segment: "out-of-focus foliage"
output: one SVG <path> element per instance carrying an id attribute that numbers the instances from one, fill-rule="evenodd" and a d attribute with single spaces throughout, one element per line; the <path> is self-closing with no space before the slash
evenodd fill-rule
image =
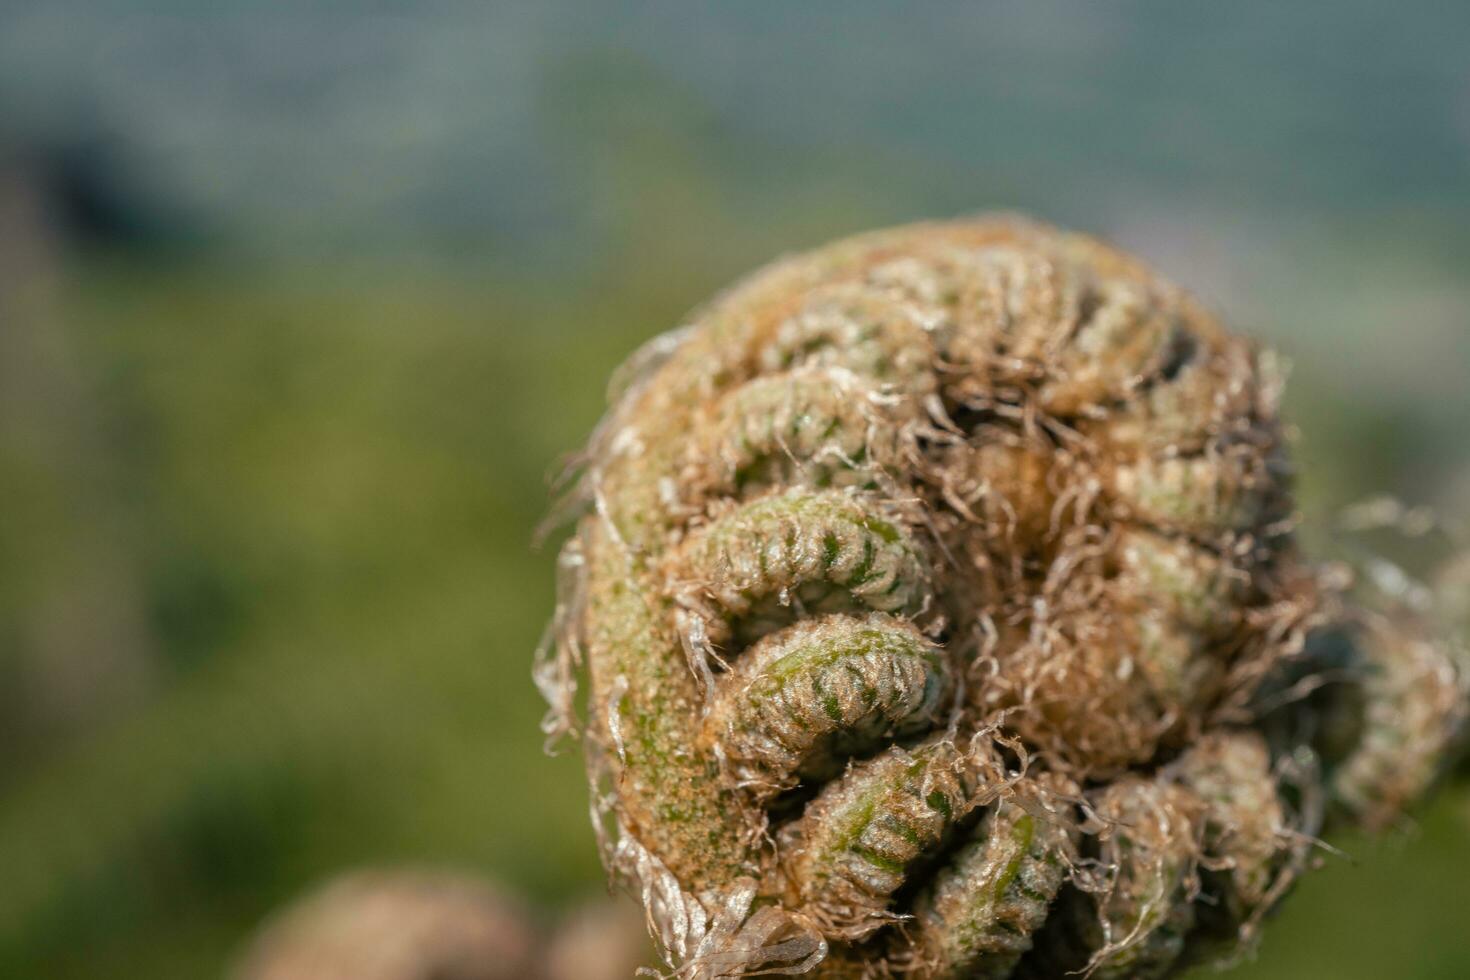
<path id="1" fill-rule="evenodd" d="M 0 976 L 181 978 L 213 975 L 269 910 L 317 880 L 361 863 L 424 862 L 483 871 L 552 909 L 600 886 L 577 753 L 543 758 L 528 659 L 552 607 L 553 548 L 531 549 L 560 454 L 574 448 L 601 412 L 605 380 L 628 351 L 743 270 L 782 251 L 906 217 L 1009 205 L 1115 237 L 1297 359 L 1288 412 L 1302 427 L 1303 502 L 1317 520 L 1369 492 L 1388 491 L 1470 519 L 1470 283 L 1470 72 L 1462 56 L 1466 14 L 1451 5 L 1342 4 L 1327 12 L 1260 2 L 1191 17 L 1177 5 L 1019 4 L 988 18 L 954 3 L 927 20 L 873 3 L 790 7 L 639 4 L 588 15 L 569 4 L 430 4 L 411 16 L 322 5 L 48 3 L 0 10 L 0 569 Z M 1438 977 L 1470 974 L 1461 900 L 1470 865 L 1470 803 L 1453 789 L 1399 842 L 1336 841 L 1358 860 L 1326 856 L 1240 977 Z"/>

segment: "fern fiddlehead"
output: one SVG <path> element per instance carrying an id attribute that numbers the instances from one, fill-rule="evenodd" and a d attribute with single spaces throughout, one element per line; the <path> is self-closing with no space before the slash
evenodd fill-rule
<path id="1" fill-rule="evenodd" d="M 612 870 L 639 888 L 672 965 L 692 977 L 771 972 L 833 976 L 1026 977 L 1087 968 L 1100 977 L 1158 977 L 1238 950 L 1301 870 L 1327 794 L 1358 819 L 1382 824 L 1424 790 L 1458 729 L 1463 690 L 1435 638 L 1360 632 L 1349 646 L 1376 666 L 1348 686 L 1355 698 L 1308 696 L 1301 679 L 1326 669 L 1316 641 L 1350 608 L 1326 576 L 1302 561 L 1291 534 L 1289 472 L 1277 413 L 1282 373 L 1274 356 L 1232 335 L 1187 295 L 1129 257 L 1096 241 L 1010 217 L 904 227 L 840 242 L 761 270 L 635 358 L 589 451 L 583 491 L 589 506 L 561 561 L 571 583 L 558 610 L 557 657 L 537 667 L 556 708 L 548 728 L 566 729 L 577 663 L 590 677 L 585 733 L 596 819 Z M 1436 732 L 1412 773 L 1393 784 L 1381 766 L 1384 753 L 1404 753 L 1404 725 Z"/>

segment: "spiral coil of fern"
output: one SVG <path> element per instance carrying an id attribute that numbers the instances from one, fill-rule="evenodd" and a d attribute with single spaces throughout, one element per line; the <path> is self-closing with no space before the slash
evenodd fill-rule
<path id="1" fill-rule="evenodd" d="M 690 976 L 734 976 L 757 971 L 847 976 L 1026 977 L 1090 968 L 1097 977 L 1163 977 L 1191 963 L 1234 955 L 1302 870 L 1325 810 L 1383 825 L 1427 788 L 1460 727 L 1464 689 L 1442 645 L 1399 628 L 1358 629 L 1348 645 L 1370 668 L 1331 703 L 1291 693 L 1324 664 L 1319 638 L 1357 615 L 1329 579 L 1297 553 L 1287 453 L 1278 414 L 1282 370 L 1275 356 L 1229 333 L 1190 296 L 1108 245 L 1016 217 L 915 225 L 851 238 L 759 271 L 635 357 L 587 454 L 586 513 L 561 559 L 569 582 L 558 613 L 557 650 L 537 671 L 555 707 L 548 729 L 567 729 L 578 663 L 591 678 L 585 736 L 597 824 L 611 869 L 639 889 L 671 963 Z M 1434 734 L 1413 771 L 1385 771 L 1384 754 L 1404 751 L 1404 726 Z M 1337 750 L 1324 747 L 1333 728 L 1351 730 Z"/>

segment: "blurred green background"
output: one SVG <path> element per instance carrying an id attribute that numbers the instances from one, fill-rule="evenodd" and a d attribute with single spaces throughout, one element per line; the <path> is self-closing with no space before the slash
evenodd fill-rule
<path id="1" fill-rule="evenodd" d="M 1303 509 L 1315 519 L 1377 490 L 1470 518 L 1470 5 L 1432 2 L 1238 3 L 584 3 L 0 0 L 0 977 L 199 977 L 216 975 L 267 911 L 326 875 L 364 863 L 427 862 L 473 868 L 522 891 L 548 913 L 601 887 L 576 749 L 544 758 L 529 658 L 552 606 L 555 540 L 535 551 L 532 532 L 549 507 L 546 479 L 599 418 L 604 381 L 625 354 L 731 278 L 774 255 L 872 225 L 1004 206 L 1107 235 L 1140 252 L 1296 361 L 1290 409 L 1301 430 Z M 1453 789 L 1390 842 L 1336 841 L 1347 851 L 1301 887 L 1239 978 L 1470 976 L 1470 802 Z"/>

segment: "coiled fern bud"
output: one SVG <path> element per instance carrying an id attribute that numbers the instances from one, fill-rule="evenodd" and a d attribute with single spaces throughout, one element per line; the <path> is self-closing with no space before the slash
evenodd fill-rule
<path id="1" fill-rule="evenodd" d="M 671 964 L 693 977 L 770 972 L 829 976 L 1046 977 L 1089 968 L 1096 977 L 1162 977 L 1198 961 L 1233 956 L 1304 867 L 1332 787 L 1373 795 L 1374 760 L 1353 759 L 1397 709 L 1357 711 L 1340 772 L 1323 773 L 1316 750 L 1325 730 L 1305 638 L 1325 632 L 1347 600 L 1298 555 L 1278 402 L 1283 374 L 1275 356 L 1229 333 L 1188 295 L 1106 244 L 1011 217 L 899 227 L 842 241 L 759 271 L 634 357 L 614 387 L 614 407 L 590 443 L 581 487 L 587 509 L 565 551 L 554 656 L 543 656 L 536 675 L 553 704 L 548 731 L 570 729 L 577 665 L 590 675 L 584 741 L 608 866 L 640 891 Z M 1453 729 L 1461 693 L 1455 675 L 1408 670 L 1392 682 L 1352 686 L 1371 705 L 1439 686 L 1430 724 Z"/>

